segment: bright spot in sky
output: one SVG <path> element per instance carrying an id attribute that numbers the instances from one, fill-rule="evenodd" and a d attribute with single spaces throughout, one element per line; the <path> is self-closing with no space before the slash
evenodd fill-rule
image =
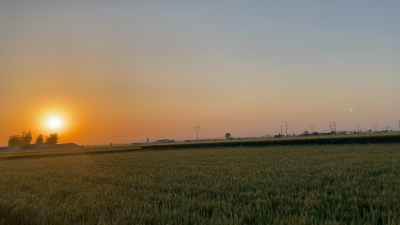
<path id="1" fill-rule="evenodd" d="M 47 122 L 47 125 L 51 128 L 58 128 L 62 126 L 62 123 L 61 119 L 60 119 L 56 117 L 54 117 L 50 118 Z"/>
<path id="2" fill-rule="evenodd" d="M 354 110 L 351 108 L 350 107 L 349 112 L 352 112 Z"/>

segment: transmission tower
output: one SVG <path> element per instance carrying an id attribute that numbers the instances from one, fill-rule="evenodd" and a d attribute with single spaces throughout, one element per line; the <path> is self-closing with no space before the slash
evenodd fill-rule
<path id="1" fill-rule="evenodd" d="M 311 133 L 313 133 L 314 125 L 310 125 L 309 127 L 311 131 Z"/>
<path id="2" fill-rule="evenodd" d="M 374 130 L 375 133 L 378 126 L 378 124 L 373 124 Z"/>
<path id="3" fill-rule="evenodd" d="M 287 121 L 285 121 L 286 129 L 286 137 L 287 135 Z"/>
<path id="4" fill-rule="evenodd" d="M 196 126 L 198 127 L 194 127 L 194 128 L 196 132 L 196 138 L 199 139 L 199 132 L 200 126 Z"/>
<path id="5" fill-rule="evenodd" d="M 333 126 L 331 122 L 330 124 L 330 126 L 331 132 L 335 131 L 333 132 L 336 133 L 336 123 L 334 121 Z"/>
<path id="6" fill-rule="evenodd" d="M 282 136 L 282 127 L 284 126 L 280 126 L 281 128 L 281 133 L 280 133 Z"/>

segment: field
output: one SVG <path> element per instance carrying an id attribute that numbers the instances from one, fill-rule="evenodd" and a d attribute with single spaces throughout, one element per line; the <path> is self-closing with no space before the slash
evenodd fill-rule
<path id="1" fill-rule="evenodd" d="M 400 144 L 364 145 L 284 146 L 191 149 L 177 150 L 142 150 L 132 148 L 64 151 L 0 154 L 0 223 L 5 224 L 193 224 L 277 224 L 397 224 L 400 218 Z"/>

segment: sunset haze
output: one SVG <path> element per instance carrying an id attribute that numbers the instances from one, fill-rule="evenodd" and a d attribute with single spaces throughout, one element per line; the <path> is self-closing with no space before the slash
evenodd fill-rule
<path id="1" fill-rule="evenodd" d="M 39 134 L 46 136 L 56 131 L 59 135 L 61 143 L 73 142 L 82 145 L 125 143 L 168 138 L 178 140 L 197 138 L 193 126 L 200 126 L 200 138 L 222 138 L 228 131 L 234 137 L 258 136 L 278 134 L 287 121 L 289 133 L 301 134 L 313 124 L 318 132 L 330 131 L 329 124 L 335 122 L 338 130 L 373 129 L 372 124 L 379 124 L 378 129 L 387 128 L 399 131 L 400 107 L 400 3 L 396 1 L 302 1 L 134 1 L 6 1 L 0 1 L 0 146 L 6 146 L 8 138 L 23 131 L 32 131 L 34 141 Z"/>

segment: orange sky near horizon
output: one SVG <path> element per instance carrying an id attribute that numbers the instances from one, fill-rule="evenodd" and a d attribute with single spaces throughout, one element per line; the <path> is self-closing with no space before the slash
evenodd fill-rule
<path id="1" fill-rule="evenodd" d="M 399 131 L 400 107 L 398 103 L 400 75 L 400 32 L 395 21 L 400 17 L 390 4 L 367 3 L 360 5 L 354 4 L 345 8 L 329 3 L 309 3 L 306 10 L 295 4 L 234 2 L 228 10 L 223 3 L 170 4 L 124 3 L 116 1 L 115 5 L 72 3 L 26 5 L 10 2 L 0 4 L 0 29 L 4 31 L 0 33 L 0 146 L 5 146 L 9 136 L 31 130 L 34 139 L 40 134 L 47 136 L 54 131 L 59 134 L 61 143 L 73 142 L 82 145 L 125 143 L 168 138 L 179 140 L 196 138 L 193 126 L 200 126 L 200 138 L 220 138 L 228 131 L 235 137 L 257 136 L 278 134 L 288 120 L 288 133 L 300 134 L 314 124 L 314 130 L 321 132 L 330 130 L 329 123 L 337 122 L 337 130 L 373 129 L 372 124 L 379 124 L 378 131 L 387 126 Z M 58 129 L 50 129 L 45 122 L 52 116 L 60 117 L 65 124 Z"/>

